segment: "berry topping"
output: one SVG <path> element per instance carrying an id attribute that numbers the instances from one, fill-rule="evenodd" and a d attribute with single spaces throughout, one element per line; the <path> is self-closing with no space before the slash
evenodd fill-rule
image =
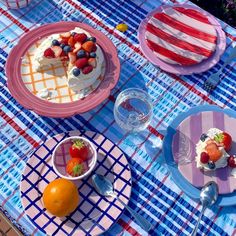
<path id="1" fill-rule="evenodd" d="M 44 56 L 47 58 L 54 58 L 55 56 L 55 55 L 54 51 L 50 48 L 46 49 L 44 52 Z"/>
<path id="2" fill-rule="evenodd" d="M 223 145 L 226 151 L 229 151 L 231 148 L 232 142 L 232 138 L 228 133 L 224 132 L 223 133 L 217 134 L 215 135 L 214 139 L 218 144 Z"/>
<path id="3" fill-rule="evenodd" d="M 60 44 L 63 44 L 68 45 L 68 41 L 69 39 L 64 38 L 60 40 Z"/>
<path id="4" fill-rule="evenodd" d="M 60 55 L 61 58 L 66 61 L 67 60 L 69 59 L 68 55 L 62 50 L 62 51 Z"/>
<path id="5" fill-rule="evenodd" d="M 87 35 L 84 33 L 76 33 L 74 36 L 74 41 L 77 42 L 83 43 L 87 38 Z"/>
<path id="6" fill-rule="evenodd" d="M 91 52 L 90 55 L 90 57 L 95 58 L 96 57 L 96 53 L 95 52 Z"/>
<path id="7" fill-rule="evenodd" d="M 72 32 L 71 35 L 74 36 L 75 36 L 76 32 Z"/>
<path id="8" fill-rule="evenodd" d="M 97 62 L 95 58 L 89 58 L 88 60 L 88 64 L 92 66 L 94 68 L 96 68 Z"/>
<path id="9" fill-rule="evenodd" d="M 82 44 L 82 47 L 85 51 L 90 52 L 91 52 L 94 46 L 94 43 L 91 41 L 86 41 L 86 42 Z"/>
<path id="10" fill-rule="evenodd" d="M 208 167 L 211 169 L 215 169 L 215 163 L 213 161 L 209 161 L 208 163 Z"/>
<path id="11" fill-rule="evenodd" d="M 200 139 L 203 143 L 208 137 L 207 134 L 203 133 L 200 138 Z"/>
<path id="12" fill-rule="evenodd" d="M 95 43 L 94 46 L 92 50 L 92 52 L 95 52 L 97 49 L 97 47 Z"/>
<path id="13" fill-rule="evenodd" d="M 91 41 L 95 43 L 96 42 L 96 38 L 94 37 L 90 37 L 86 40 L 89 41 Z"/>
<path id="14" fill-rule="evenodd" d="M 60 42 L 58 40 L 54 39 L 53 41 L 52 39 L 52 46 L 60 46 Z"/>
<path id="15" fill-rule="evenodd" d="M 236 157 L 232 156 L 231 155 L 228 159 L 228 166 L 234 168 L 236 168 Z"/>
<path id="16" fill-rule="evenodd" d="M 80 58 L 76 60 L 75 64 L 77 68 L 81 69 L 88 65 L 88 59 L 86 58 Z"/>
<path id="17" fill-rule="evenodd" d="M 71 33 L 69 32 L 64 33 L 60 34 L 60 37 L 63 38 L 68 38 L 69 39 L 71 35 Z"/>
<path id="18" fill-rule="evenodd" d="M 86 66 L 82 69 L 83 74 L 87 74 L 90 73 L 93 69 L 94 68 L 90 65 Z"/>
<path id="19" fill-rule="evenodd" d="M 54 51 L 54 52 L 56 59 L 58 56 L 59 58 L 62 52 L 62 48 L 58 46 L 54 46 L 50 48 Z"/>
<path id="20" fill-rule="evenodd" d="M 73 52 L 69 52 L 68 55 L 70 63 L 72 63 L 73 64 L 76 60 L 76 56 Z"/>
<path id="21" fill-rule="evenodd" d="M 74 47 L 75 42 L 73 36 L 71 36 L 68 41 L 68 45 L 72 47 Z"/>
<path id="22" fill-rule="evenodd" d="M 211 144 L 207 144 L 207 146 L 205 148 L 206 151 L 210 158 L 209 158 L 210 160 L 215 162 L 221 158 L 222 154 L 221 150 L 219 150 L 218 146 L 214 143 L 209 143 Z"/>
<path id="23" fill-rule="evenodd" d="M 78 68 L 74 68 L 72 72 L 75 77 L 76 75 L 76 77 L 80 75 L 80 69 Z"/>
<path id="24" fill-rule="evenodd" d="M 77 57 L 80 58 L 86 57 L 86 52 L 83 50 L 79 50 L 77 53 Z"/>
<path id="25" fill-rule="evenodd" d="M 67 45 L 65 43 L 61 43 L 60 46 L 62 49 Z"/>
<path id="26" fill-rule="evenodd" d="M 203 164 L 207 164 L 209 160 L 209 156 L 206 152 L 202 152 L 200 156 L 200 160 Z"/>
<path id="27" fill-rule="evenodd" d="M 75 53 L 79 51 L 80 50 L 82 46 L 81 47 L 81 43 L 77 42 L 78 43 L 75 43 L 73 52 Z"/>
<path id="28" fill-rule="evenodd" d="M 69 45 L 65 45 L 67 46 L 64 46 L 63 51 L 67 53 L 71 52 L 72 50 L 72 49 Z"/>

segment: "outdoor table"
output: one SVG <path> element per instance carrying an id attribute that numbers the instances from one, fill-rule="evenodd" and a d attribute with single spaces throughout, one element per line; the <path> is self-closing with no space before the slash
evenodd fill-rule
<path id="1" fill-rule="evenodd" d="M 44 235 L 28 219 L 21 202 L 20 189 L 21 175 L 31 154 L 44 142 L 57 134 L 73 130 L 90 130 L 101 133 L 117 145 L 127 156 L 132 174 L 132 191 L 129 206 L 149 220 L 153 226 L 151 232 L 145 232 L 134 220 L 126 209 L 118 220 L 104 235 L 141 235 L 190 235 L 197 221 L 201 208 L 201 204 L 187 196 L 174 182 L 163 161 L 162 144 L 166 129 L 176 116 L 194 106 L 206 104 L 213 104 L 223 108 L 229 108 L 236 111 L 236 76 L 235 61 L 228 65 L 218 86 L 209 93 L 202 88 L 207 77 L 223 64 L 236 40 L 236 30 L 225 23 L 220 21 L 227 38 L 225 51 L 217 65 L 204 73 L 182 76 L 168 73 L 149 62 L 140 50 L 137 33 L 140 22 L 145 18 L 148 13 L 163 4 L 184 3 L 190 3 L 189 1 L 115 0 L 84 0 L 80 1 L 72 0 L 32 0 L 29 6 L 15 10 L 9 10 L 0 2 L 0 94 L 1 110 L 0 125 L 1 129 L 0 136 L 0 196 L 1 210 L 24 235 Z M 39 115 L 21 106 L 11 95 L 7 86 L 7 79 L 4 69 L 7 58 L 11 50 L 18 42 L 21 36 L 40 25 L 59 21 L 76 21 L 86 23 L 105 34 L 114 44 L 118 52 L 121 66 L 120 79 L 108 98 L 94 109 L 85 113 L 66 118 L 50 118 Z M 122 90 L 132 87 L 146 88 L 152 99 L 154 106 L 154 116 L 144 135 L 136 136 L 126 133 L 116 124 L 113 114 L 114 103 L 117 96 Z M 199 229 L 200 235 L 236 235 L 236 206 L 226 207 L 219 207 L 215 205 L 204 213 Z M 124 34 L 115 28 L 120 23 L 128 24 L 128 29 Z"/>

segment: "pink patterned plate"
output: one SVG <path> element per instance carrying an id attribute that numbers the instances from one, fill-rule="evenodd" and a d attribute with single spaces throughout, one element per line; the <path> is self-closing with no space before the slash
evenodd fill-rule
<path id="1" fill-rule="evenodd" d="M 120 72 L 120 64 L 115 46 L 113 44 L 104 34 L 88 25 L 83 23 L 75 22 L 59 22 L 41 26 L 35 29 L 30 31 L 22 37 L 17 45 L 12 50 L 8 57 L 5 69 L 8 80 L 8 87 L 12 95 L 20 104 L 26 108 L 34 111 L 40 115 L 51 117 L 67 117 L 88 111 L 94 108 L 102 102 L 109 96 L 111 91 L 115 86 L 118 81 Z M 105 75 L 98 88 L 86 97 L 80 100 L 62 103 L 51 102 L 41 99 L 32 93 L 26 86 L 22 77 L 21 69 L 22 65 L 22 59 L 32 46 L 39 40 L 52 34 L 69 31 L 76 27 L 79 27 L 85 30 L 96 38 L 104 53 L 106 66 L 105 71 Z"/>
<path id="2" fill-rule="evenodd" d="M 236 133 L 232 129 L 232 127 L 236 127 L 236 119 L 229 115 L 222 112 L 216 111 L 203 111 L 195 114 L 190 115 L 179 124 L 174 135 L 172 145 L 173 159 L 178 163 L 179 158 L 185 158 L 191 162 L 183 165 L 179 161 L 178 168 L 181 174 L 192 184 L 197 187 L 201 187 L 209 181 L 213 180 L 218 183 L 219 187 L 219 194 L 225 194 L 230 193 L 236 190 L 236 177 L 231 176 L 231 172 L 232 168 L 228 167 L 218 169 L 214 171 L 207 171 L 201 170 L 196 167 L 196 163 L 195 159 L 196 155 L 196 144 L 199 140 L 201 134 L 205 133 L 211 128 L 218 128 L 232 135 L 233 144 L 229 154 L 236 154 Z"/>
<path id="3" fill-rule="evenodd" d="M 187 75 L 195 73 L 200 73 L 206 71 L 215 65 L 216 65 L 224 51 L 225 50 L 226 42 L 225 34 L 222 29 L 218 21 L 213 16 L 199 8 L 191 5 L 185 4 L 175 4 L 171 6 L 169 5 L 164 5 L 159 7 L 155 10 L 149 13 L 145 19 L 141 23 L 138 30 L 138 37 L 141 49 L 146 57 L 154 64 L 158 66 L 165 71 L 172 73 L 177 74 Z M 216 49 L 214 53 L 208 58 L 197 64 L 188 66 L 184 66 L 175 64 L 171 64 L 164 61 L 158 58 L 152 50 L 147 44 L 145 36 L 146 34 L 147 25 L 152 16 L 156 14 L 156 13 L 160 13 L 172 7 L 180 7 L 192 10 L 196 10 L 202 14 L 202 15 L 206 16 L 209 21 L 215 28 L 217 32 L 217 36 Z"/>
<path id="4" fill-rule="evenodd" d="M 122 213 L 124 209 L 123 205 L 119 203 L 116 199 L 103 197 L 98 194 L 93 186 L 91 178 L 92 174 L 96 173 L 107 176 L 113 183 L 114 189 L 117 195 L 128 205 L 131 192 L 131 172 L 126 157 L 118 147 L 102 135 L 91 131 L 81 133 L 78 131 L 73 131 L 68 133 L 59 134 L 50 139 L 40 146 L 29 159 L 22 176 L 21 185 L 21 200 L 26 213 L 35 226 L 39 229 L 46 235 L 58 235 L 62 236 L 73 235 L 99 235 L 107 230 L 115 223 Z M 52 167 L 52 152 L 59 142 L 70 136 L 81 136 L 90 140 L 96 148 L 98 154 L 97 159 L 97 163 L 92 173 L 81 180 L 74 181 L 78 188 L 80 199 L 77 209 L 68 216 L 63 218 L 53 216 L 43 207 L 42 196 L 43 192 L 48 183 L 58 178 Z"/>

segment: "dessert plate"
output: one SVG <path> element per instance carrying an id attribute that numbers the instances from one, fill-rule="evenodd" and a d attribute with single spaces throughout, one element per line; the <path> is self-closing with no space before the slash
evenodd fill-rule
<path id="1" fill-rule="evenodd" d="M 116 49 L 112 42 L 104 34 L 88 25 L 83 23 L 75 22 L 59 22 L 41 26 L 28 32 L 20 39 L 18 44 L 13 48 L 8 57 L 5 69 L 8 80 L 8 87 L 12 95 L 20 104 L 26 108 L 34 111 L 40 115 L 51 117 L 66 117 L 81 113 L 86 112 L 94 108 L 102 102 L 109 96 L 111 89 L 113 89 L 118 81 L 120 72 L 120 64 Z M 30 61 L 31 55 L 37 44 L 40 40 L 52 34 L 73 30 L 75 27 L 79 27 L 85 30 L 96 38 L 98 43 L 103 51 L 105 59 L 104 77 L 98 86 L 97 85 L 92 89 L 95 90 L 86 97 L 82 99 L 77 98 L 67 90 L 61 91 L 59 99 L 51 102 L 41 99 L 35 95 L 33 87 L 35 83 L 41 82 L 38 74 L 33 72 L 28 65 L 33 63 Z M 52 73 L 42 73 L 42 84 L 55 80 L 55 79 Z M 62 78 L 56 78 L 60 88 L 65 87 L 61 82 Z M 61 69 L 63 72 L 63 66 Z"/>
<path id="2" fill-rule="evenodd" d="M 102 135 L 94 132 L 88 131 L 84 133 L 77 131 L 73 131 L 68 133 L 59 134 L 48 140 L 35 151 L 28 161 L 22 176 L 21 185 L 21 199 L 25 212 L 34 225 L 46 235 L 98 235 L 109 229 L 117 220 L 121 215 L 125 207 L 119 203 L 116 199 L 103 197 L 98 194 L 92 184 L 91 176 L 94 172 L 107 176 L 113 183 L 116 194 L 127 204 L 129 200 L 131 192 L 131 172 L 126 157 L 118 147 Z M 96 147 L 98 154 L 98 158 L 97 163 L 92 173 L 86 178 L 74 182 L 78 187 L 80 197 L 80 201 L 76 210 L 68 216 L 61 218 L 53 216 L 43 207 L 42 196 L 44 190 L 48 183 L 59 177 L 53 171 L 51 158 L 53 149 L 63 139 L 70 136 L 83 136 L 89 139 Z"/>
<path id="3" fill-rule="evenodd" d="M 232 148 L 229 153 L 234 154 L 236 153 L 236 145 L 234 141 L 236 138 L 235 132 L 233 132 L 232 127 L 236 127 L 236 114 L 233 110 L 221 109 L 216 106 L 209 105 L 199 106 L 192 108 L 188 111 L 179 115 L 167 129 L 167 132 L 163 142 L 163 154 L 169 169 L 175 182 L 186 194 L 195 199 L 199 199 L 200 189 L 206 182 L 213 180 L 219 185 L 219 194 L 218 205 L 223 206 L 232 205 L 236 204 L 236 177 L 230 176 L 231 168 L 227 167 L 208 172 L 197 169 L 195 159 L 195 146 L 198 141 L 200 136 L 210 128 L 218 128 L 232 134 L 233 143 Z M 183 164 L 178 164 L 178 160 L 182 155 L 191 163 Z"/>
<path id="4" fill-rule="evenodd" d="M 145 36 L 147 24 L 151 17 L 157 13 L 162 12 L 166 9 L 172 7 L 169 5 L 164 5 L 159 7 L 153 11 L 149 13 L 145 19 L 141 23 L 138 30 L 138 36 L 140 47 L 144 54 L 151 62 L 159 67 L 163 70 L 172 73 L 176 74 L 187 75 L 195 73 L 200 73 L 206 71 L 215 65 L 219 60 L 221 56 L 225 50 L 226 43 L 226 39 L 225 34 L 222 29 L 221 26 L 214 16 L 213 16 L 201 9 L 197 7 L 191 5 L 185 4 L 173 4 L 172 6 L 178 7 L 182 7 L 188 9 L 192 9 L 196 10 L 205 15 L 215 28 L 217 32 L 217 42 L 216 49 L 212 56 L 205 60 L 195 65 L 188 66 L 176 65 L 165 62 L 157 57 L 154 53 L 148 46 L 146 42 Z"/>

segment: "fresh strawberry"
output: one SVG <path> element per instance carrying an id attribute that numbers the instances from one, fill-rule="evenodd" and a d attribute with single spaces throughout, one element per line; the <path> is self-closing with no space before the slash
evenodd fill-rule
<path id="1" fill-rule="evenodd" d="M 56 58 L 60 57 L 60 56 L 62 52 L 62 48 L 58 46 L 54 46 L 50 49 L 52 49 L 54 53 Z"/>
<path id="2" fill-rule="evenodd" d="M 83 43 L 87 38 L 87 35 L 84 33 L 76 33 L 74 36 L 74 41 L 77 42 Z"/>
<path id="3" fill-rule="evenodd" d="M 68 45 L 72 47 L 74 47 L 75 42 L 73 36 L 70 36 L 69 40 L 68 41 Z"/>
<path id="4" fill-rule="evenodd" d="M 76 56 L 73 52 L 69 52 L 68 55 L 70 63 L 72 63 L 73 64 L 76 60 Z"/>
<path id="5" fill-rule="evenodd" d="M 236 157 L 232 156 L 231 155 L 228 159 L 228 166 L 234 168 L 236 168 Z"/>
<path id="6" fill-rule="evenodd" d="M 220 158 L 222 155 L 221 149 L 220 151 L 218 147 L 215 143 L 209 143 L 211 144 L 207 144 L 207 146 L 205 148 L 206 151 L 209 156 L 209 159 L 214 162 L 215 162 L 220 159 Z"/>
<path id="7" fill-rule="evenodd" d="M 79 158 L 84 161 L 86 161 L 88 158 L 89 153 L 89 149 L 87 145 L 85 144 L 83 140 L 76 139 L 78 140 L 73 141 L 73 143 L 69 150 L 70 154 L 71 157 L 74 158 Z"/>
<path id="8" fill-rule="evenodd" d="M 81 43 L 77 42 L 74 44 L 74 48 L 73 53 L 75 53 L 79 51 L 82 47 Z"/>
<path id="9" fill-rule="evenodd" d="M 53 50 L 51 48 L 47 48 L 44 52 L 44 56 L 47 58 L 55 58 L 55 54 Z"/>
<path id="10" fill-rule="evenodd" d="M 93 66 L 89 65 L 87 66 L 85 66 L 82 70 L 83 74 L 87 74 L 91 72 L 93 70 Z"/>
<path id="11" fill-rule="evenodd" d="M 88 65 L 88 59 L 86 58 L 80 58 L 76 60 L 75 64 L 77 68 L 81 69 Z"/>
<path id="12" fill-rule="evenodd" d="M 89 58 L 88 60 L 88 64 L 92 66 L 94 68 L 96 68 L 97 62 L 95 58 Z"/>
<path id="13" fill-rule="evenodd" d="M 209 156 L 206 152 L 202 152 L 200 156 L 200 160 L 203 164 L 207 164 L 209 160 L 210 157 Z"/>
<path id="14" fill-rule="evenodd" d="M 90 53 L 93 49 L 94 45 L 95 45 L 94 42 L 90 41 L 86 41 L 86 42 L 82 44 L 82 48 L 86 51 Z"/>
<path id="15" fill-rule="evenodd" d="M 66 168 L 66 172 L 70 175 L 74 177 L 76 177 L 82 175 L 85 169 L 83 162 L 83 160 L 79 158 L 71 158 L 67 163 Z"/>
<path id="16" fill-rule="evenodd" d="M 228 133 L 225 132 L 215 135 L 214 140 L 219 144 L 223 144 L 224 147 L 226 151 L 229 151 L 231 148 L 232 142 L 232 138 Z"/>
<path id="17" fill-rule="evenodd" d="M 60 35 L 61 38 L 65 38 L 69 39 L 71 35 L 71 33 L 70 32 L 66 32 L 61 34 Z"/>

